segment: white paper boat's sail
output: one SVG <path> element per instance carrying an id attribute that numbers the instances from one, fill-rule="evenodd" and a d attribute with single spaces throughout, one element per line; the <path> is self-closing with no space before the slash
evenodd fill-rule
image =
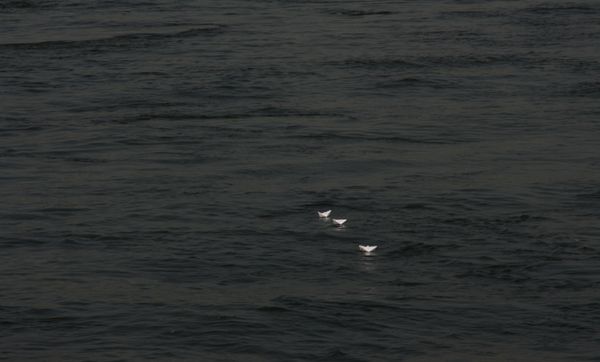
<path id="1" fill-rule="evenodd" d="M 326 211 L 317 211 L 319 217 L 321 218 L 325 218 L 329 217 L 330 213 L 331 215 L 332 210 L 328 210 Z"/>
<path id="2" fill-rule="evenodd" d="M 334 219 L 332 220 L 333 222 L 336 226 L 340 226 L 344 225 L 347 221 L 347 219 Z"/>
<path id="3" fill-rule="evenodd" d="M 359 245 L 359 249 L 364 252 L 369 253 L 375 250 L 378 246 L 376 245 Z"/>

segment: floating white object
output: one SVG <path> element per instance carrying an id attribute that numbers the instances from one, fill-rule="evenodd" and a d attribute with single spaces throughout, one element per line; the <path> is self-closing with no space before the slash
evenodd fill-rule
<path id="1" fill-rule="evenodd" d="M 375 250 L 378 246 L 376 245 L 359 245 L 359 249 L 362 251 L 363 251 L 368 254 Z"/>
<path id="2" fill-rule="evenodd" d="M 332 219 L 333 223 L 337 226 L 340 226 L 344 225 L 347 221 L 347 219 Z"/>
<path id="3" fill-rule="evenodd" d="M 328 210 L 326 211 L 317 211 L 319 217 L 321 218 L 325 218 L 329 217 L 330 213 L 331 215 L 332 210 Z"/>

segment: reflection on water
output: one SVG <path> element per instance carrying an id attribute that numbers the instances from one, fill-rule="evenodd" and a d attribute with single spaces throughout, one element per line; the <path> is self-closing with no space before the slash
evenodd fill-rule
<path id="1" fill-rule="evenodd" d="M 359 268 L 361 272 L 369 272 L 367 273 L 375 272 L 377 269 L 377 255 L 374 253 L 363 253 L 359 251 L 361 254 L 359 257 Z"/>

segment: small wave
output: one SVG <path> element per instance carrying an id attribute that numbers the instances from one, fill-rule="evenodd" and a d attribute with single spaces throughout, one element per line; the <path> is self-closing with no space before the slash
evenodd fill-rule
<path id="1" fill-rule="evenodd" d="M 503 12 L 497 11 L 486 11 L 464 10 L 457 11 L 445 11 L 440 13 L 440 16 L 443 18 L 460 17 L 475 18 L 488 18 L 504 16 L 507 15 Z"/>
<path id="2" fill-rule="evenodd" d="M 352 67 L 372 69 L 385 69 L 383 70 L 394 69 L 419 68 L 425 67 L 425 65 L 410 61 L 402 59 L 384 58 L 380 59 L 374 58 L 352 58 L 341 61 L 337 61 L 329 63 L 337 66 L 348 67 Z"/>
<path id="3" fill-rule="evenodd" d="M 192 28 L 176 32 L 158 32 L 136 33 L 121 34 L 107 37 L 89 39 L 69 40 L 54 40 L 35 42 L 13 43 L 4 43 L 0 44 L 0 48 L 23 49 L 37 49 L 60 48 L 77 48 L 89 46 L 109 46 L 111 45 L 120 46 L 124 43 L 137 42 L 143 42 L 161 40 L 165 39 L 194 37 L 202 35 L 214 35 L 219 34 L 224 31 L 225 26 L 221 25 L 208 25 L 210 26 Z"/>
<path id="4" fill-rule="evenodd" d="M 424 210 L 433 210 L 434 208 L 428 205 L 421 203 L 410 203 L 403 206 L 404 209 L 415 210 L 419 209 Z"/>
<path id="5" fill-rule="evenodd" d="M 43 127 L 30 125 L 29 126 L 25 125 L 26 126 L 20 127 L 0 128 L 0 136 L 4 133 L 29 132 L 38 131 L 40 131 L 44 129 Z"/>
<path id="6" fill-rule="evenodd" d="M 581 193 L 576 195 L 577 198 L 585 200 L 592 199 L 600 199 L 600 190 L 597 191 L 588 193 Z"/>
<path id="7" fill-rule="evenodd" d="M 281 313 L 290 312 L 290 309 L 278 306 L 262 306 L 257 308 L 257 310 L 260 312 L 271 313 Z"/>
<path id="8" fill-rule="evenodd" d="M 58 207 L 47 207 L 49 208 L 36 209 L 35 212 L 46 213 L 55 213 L 63 215 L 68 214 L 80 213 L 81 212 L 89 211 L 92 209 L 86 208 L 78 208 Z"/>
<path id="9" fill-rule="evenodd" d="M 379 15 L 390 15 L 395 14 L 395 12 L 382 10 L 381 11 L 375 10 L 362 10 L 342 9 L 332 9 L 325 12 L 332 15 L 340 15 L 350 17 L 359 17 Z"/>
<path id="10" fill-rule="evenodd" d="M 36 239 L 29 237 L 26 238 L 22 237 L 12 237 L 4 235 L 0 240 L 0 248 L 13 248 L 26 247 L 39 246 L 47 243 L 47 240 Z"/>
<path id="11" fill-rule="evenodd" d="M 592 7 L 584 5 L 574 4 L 544 4 L 523 9 L 524 13 L 525 12 L 536 14 L 550 14 L 554 15 L 569 14 L 587 14 L 596 12 L 597 10 Z"/>
<path id="12" fill-rule="evenodd" d="M 497 45 L 498 39 L 480 31 L 456 30 L 434 30 L 420 31 L 421 30 L 409 32 L 408 34 L 417 41 L 425 43 L 438 44 L 441 42 L 450 42 L 455 43 L 457 42 L 472 45 L 483 45 L 490 46 Z"/>
<path id="13" fill-rule="evenodd" d="M 407 242 L 404 246 L 395 250 L 390 252 L 390 256 L 401 256 L 405 257 L 410 256 L 418 256 L 431 254 L 442 248 L 442 246 L 430 244 L 419 242 Z"/>
<path id="14" fill-rule="evenodd" d="M 587 81 L 585 82 L 581 82 L 570 88 L 568 92 L 568 95 L 579 97 L 600 97 L 600 82 L 592 81 Z"/>
<path id="15" fill-rule="evenodd" d="M 368 360 L 358 358 L 351 355 L 338 348 L 334 348 L 324 353 L 319 356 L 315 356 L 317 361 L 336 361 L 357 362 L 364 362 Z"/>
<path id="16" fill-rule="evenodd" d="M 364 135 L 345 134 L 337 132 L 320 132 L 316 133 L 310 133 L 286 136 L 290 138 L 318 139 L 341 140 L 368 141 L 380 142 L 401 143 L 430 144 L 454 144 L 467 142 L 467 140 L 459 140 L 435 139 L 431 138 L 427 139 L 420 139 L 407 137 L 397 136 Z"/>
<path id="17" fill-rule="evenodd" d="M 175 121 L 190 120 L 233 120 L 271 118 L 320 118 L 318 117 L 348 118 L 352 119 L 353 117 L 340 113 L 282 108 L 272 107 L 263 107 L 244 112 L 234 113 L 221 112 L 217 113 L 185 113 L 176 111 L 163 113 L 164 112 L 149 113 L 145 113 L 123 118 L 106 121 L 102 121 L 94 120 L 93 123 L 102 123 L 106 122 L 124 124 L 155 120 L 171 120 Z M 156 103 L 156 107 L 173 107 L 178 104 L 164 103 L 165 104 Z M 207 125 L 208 128 L 219 127 L 224 130 L 231 130 L 231 128 Z M 249 130 L 246 132 L 260 132 L 260 130 Z M 132 104 L 124 104 L 124 106 L 132 106 Z"/>
<path id="18" fill-rule="evenodd" d="M 442 89 L 455 88 L 458 84 L 454 82 L 446 80 L 436 79 L 428 79 L 412 77 L 404 77 L 406 78 L 395 79 L 383 81 L 376 83 L 377 88 L 387 89 L 406 88 L 423 88 Z"/>
<path id="19" fill-rule="evenodd" d="M 492 266 L 477 268 L 473 268 L 456 276 L 459 278 L 478 278 L 491 279 L 514 283 L 522 283 L 531 279 L 524 271 L 515 268 L 508 265 L 492 265 Z"/>
<path id="20" fill-rule="evenodd" d="M 352 68 L 362 68 L 372 70 L 394 70 L 417 69 L 442 66 L 459 68 L 464 67 L 507 65 L 524 66 L 553 63 L 554 62 L 570 64 L 573 66 L 586 67 L 598 66 L 596 61 L 586 61 L 574 59 L 557 59 L 533 57 L 527 54 L 516 54 L 512 53 L 500 54 L 473 54 L 452 55 L 438 56 L 424 56 L 405 59 L 383 58 L 352 58 L 341 61 L 329 62 L 327 65 Z M 415 83 L 419 80 L 415 78 L 407 78 L 404 82 L 411 83 Z"/>
<path id="21" fill-rule="evenodd" d="M 427 56 L 419 58 L 419 62 L 426 64 L 429 66 L 437 66 L 441 65 L 446 66 L 460 67 L 477 66 L 485 66 L 503 64 L 511 64 L 527 62 L 530 59 L 516 54 L 466 54 L 464 55 L 434 56 Z"/>
<path id="22" fill-rule="evenodd" d="M 45 158 L 53 160 L 58 160 L 70 162 L 84 163 L 95 164 L 107 163 L 108 161 L 109 160 L 96 158 L 86 157 L 80 157 L 74 156 L 70 157 L 48 156 Z"/>
<path id="23" fill-rule="evenodd" d="M 8 10 L 13 9 L 30 9 L 43 7 L 48 4 L 46 3 L 48 2 L 40 1 L 35 1 L 20 0 L 16 1 L 11 1 L 1 2 L 0 5 L 0 9 Z"/>
<path id="24" fill-rule="evenodd" d="M 358 311 L 367 311 L 380 310 L 382 311 L 397 310 L 398 307 L 390 303 L 360 300 L 330 300 L 314 298 L 287 296 L 283 295 L 270 300 L 276 305 L 282 305 L 293 311 L 304 312 L 311 310 L 337 309 L 342 313 L 354 313 Z"/>

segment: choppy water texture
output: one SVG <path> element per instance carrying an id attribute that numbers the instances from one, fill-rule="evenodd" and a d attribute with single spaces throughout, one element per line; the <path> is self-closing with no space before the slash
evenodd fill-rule
<path id="1" fill-rule="evenodd" d="M 596 1 L 266 1 L 236 0 L 210 1 L 4 0 L 0 6 L 0 361 L 600 361 L 600 3 Z M 332 208 L 334 216 L 349 218 L 347 227 L 339 230 L 316 218 L 316 210 Z M 363 256 L 356 247 L 362 241 L 381 245 L 372 256 Z"/>

